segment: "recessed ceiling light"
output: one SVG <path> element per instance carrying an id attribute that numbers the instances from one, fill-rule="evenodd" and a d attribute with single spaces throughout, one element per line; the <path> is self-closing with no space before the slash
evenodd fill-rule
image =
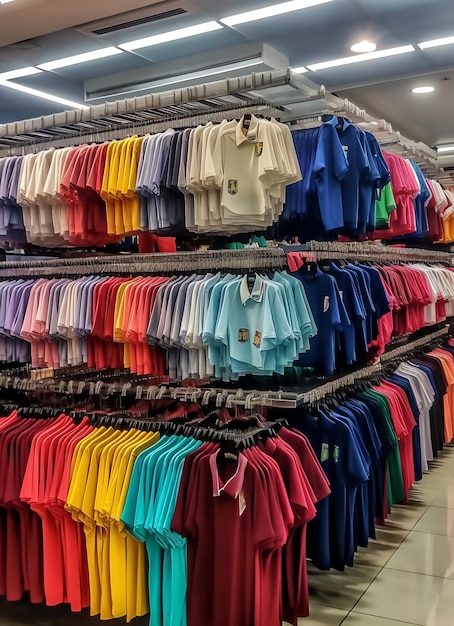
<path id="1" fill-rule="evenodd" d="M 83 104 L 74 102 L 70 100 L 64 99 L 49 93 L 38 90 L 4 80 L 0 80 L 0 86 L 15 90 L 26 94 L 50 101 L 54 103 L 61 104 L 72 108 L 79 109 L 88 109 L 89 107 Z"/>
<path id="2" fill-rule="evenodd" d="M 447 37 L 441 38 L 427 41 L 423 42 L 417 44 L 419 48 L 424 49 L 441 46 L 447 45 L 454 44 L 454 36 L 449 36 Z"/>
<path id="3" fill-rule="evenodd" d="M 434 92 L 435 88 L 432 86 L 419 86 L 421 87 L 416 87 L 412 89 L 411 90 L 412 93 L 419 94 L 425 94 Z"/>
<path id="4" fill-rule="evenodd" d="M 437 146 L 437 152 L 440 153 L 454 152 L 454 145 L 444 145 L 440 146 Z"/>
<path id="5" fill-rule="evenodd" d="M 306 66 L 313 71 L 317 71 L 331 68 L 355 63 L 368 61 L 398 55 L 415 51 L 415 48 L 411 45 L 405 46 L 367 53 L 356 56 L 347 57 L 314 64 Z"/>
<path id="6" fill-rule="evenodd" d="M 0 81 L 11 80 L 28 76 L 34 75 L 42 72 L 42 70 L 32 66 L 26 67 L 1 73 L 0 74 Z"/>
<path id="7" fill-rule="evenodd" d="M 119 47 L 127 51 L 131 51 L 142 48 L 156 45 L 194 36 L 218 30 L 224 27 L 215 21 L 210 21 L 204 23 L 184 28 L 166 32 L 152 36 L 120 44 Z"/>
<path id="8" fill-rule="evenodd" d="M 245 12 L 220 19 L 220 21 L 228 26 L 233 26 L 283 14 L 323 4 L 334 1 L 332 0 L 292 0 L 294 1 L 285 2 Z"/>
<path id="9" fill-rule="evenodd" d="M 100 49 L 89 52 L 71 56 L 40 64 L 37 66 L 43 70 L 49 71 L 95 60 L 104 58 L 123 53 L 123 51 L 115 47 L 108 47 L 106 48 Z"/>
<path id="10" fill-rule="evenodd" d="M 356 53 L 367 53 L 374 52 L 376 49 L 376 44 L 367 40 L 363 40 L 363 41 L 357 43 L 351 46 L 350 50 Z"/>

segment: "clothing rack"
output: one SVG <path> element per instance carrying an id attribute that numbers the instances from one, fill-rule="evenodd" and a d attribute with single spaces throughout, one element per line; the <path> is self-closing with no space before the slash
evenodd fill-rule
<path id="1" fill-rule="evenodd" d="M 425 346 L 432 341 L 445 337 L 449 331 L 449 326 L 446 326 L 441 329 L 435 331 L 429 335 L 427 335 L 384 353 L 380 360 L 382 364 L 389 364 L 394 360 L 405 355 L 406 354 Z"/>
<path id="2" fill-rule="evenodd" d="M 56 380 L 52 378 L 39 380 L 9 376 L 0 376 L 0 388 L 27 391 L 44 391 L 57 394 L 80 395 L 87 392 L 91 396 L 133 396 L 137 399 L 155 400 L 165 398 L 206 405 L 211 401 L 215 401 L 217 407 L 225 406 L 229 407 L 240 406 L 248 410 L 258 407 L 266 407 L 284 409 L 294 409 L 300 406 L 313 404 L 344 387 L 353 385 L 360 380 L 378 375 L 394 360 L 426 346 L 434 341 L 447 337 L 450 327 L 447 325 L 442 328 L 411 341 L 382 355 L 379 362 L 348 373 L 303 392 L 246 390 L 242 389 L 230 389 L 206 386 L 202 387 L 187 387 L 164 385 L 149 385 L 143 384 L 135 385 L 131 382 L 121 383 L 107 383 L 100 379 L 95 382 L 87 382 L 83 380 Z"/>
<path id="3" fill-rule="evenodd" d="M 295 128 L 316 122 L 319 116 L 325 113 L 336 114 L 348 117 L 353 122 L 374 133 L 381 145 L 391 152 L 414 158 L 425 174 L 434 176 L 438 173 L 437 152 L 420 142 L 415 142 L 396 132 L 388 122 L 373 117 L 347 99 L 340 98 L 326 91 L 324 85 L 318 85 L 305 76 L 287 68 L 231 78 L 200 85 L 90 106 L 84 110 L 76 110 L 0 125 L 0 156 L 19 155 L 49 148 L 120 139 L 135 133 L 142 134 L 160 132 L 170 127 L 190 126 L 255 112 L 268 116 L 278 117 L 283 122 L 295 122 Z"/>
<path id="4" fill-rule="evenodd" d="M 16 261 L 0 263 L 0 278 L 17 278 L 19 270 L 26 270 L 27 277 L 43 277 L 80 276 L 90 274 L 100 274 L 113 275 L 117 274 L 128 275 L 180 273 L 202 271 L 230 271 L 242 273 L 252 270 L 263 270 L 282 269 L 286 267 L 286 258 L 284 252 L 278 248 L 270 247 L 238 250 L 213 250 L 190 252 L 138 254 L 114 256 L 97 256 L 48 260 Z"/>
<path id="5" fill-rule="evenodd" d="M 243 77 L 231 78 L 200 85 L 94 105 L 84 110 L 76 110 L 0 125 L 0 150 L 0 156 L 12 154 L 11 148 L 31 146 L 32 151 L 45 149 L 50 141 L 71 139 L 75 141 L 86 142 L 114 139 L 125 129 L 134 132 L 142 128 L 149 132 L 156 132 L 153 125 L 165 123 L 167 128 L 180 120 L 188 121 L 192 124 L 213 119 L 213 114 L 235 112 L 242 108 L 258 107 L 263 114 L 280 115 L 286 105 L 297 104 L 300 110 L 304 110 L 307 101 L 312 111 L 313 101 L 322 101 L 322 109 L 334 107 L 330 93 L 325 102 L 325 88 L 288 69 L 256 73 Z"/>
<path id="6" fill-rule="evenodd" d="M 278 244 L 281 249 L 286 252 L 301 252 L 303 257 L 305 252 L 318 259 L 339 259 L 365 261 L 404 262 L 446 263 L 452 265 L 454 261 L 454 254 L 433 250 L 387 246 L 377 242 L 327 242 L 311 241 L 301 245 L 288 245 L 284 243 Z"/>

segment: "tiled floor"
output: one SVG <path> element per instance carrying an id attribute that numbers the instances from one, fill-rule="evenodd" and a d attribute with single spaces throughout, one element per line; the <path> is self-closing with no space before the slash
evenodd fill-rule
<path id="1" fill-rule="evenodd" d="M 454 622 L 454 448 L 446 448 L 439 458 L 431 464 L 431 471 L 412 489 L 411 500 L 408 505 L 395 507 L 386 527 L 378 529 L 376 541 L 372 541 L 367 550 L 361 549 L 355 560 L 355 567 L 345 572 L 321 572 L 309 566 L 311 618 L 300 621 L 300 626 L 405 626 L 452 626 Z"/>
<path id="2" fill-rule="evenodd" d="M 442 455 L 431 466 L 431 470 L 413 490 L 409 505 L 395 507 L 384 528 L 379 528 L 376 540 L 372 541 L 367 549 L 361 549 L 355 560 L 355 567 L 343 572 L 322 572 L 309 565 L 310 603 L 311 617 L 300 621 L 300 626 L 402 626 L 454 626 L 454 448 L 446 448 Z M 73 615 L 64 607 L 32 606 L 26 603 L 7 603 L 0 600 L 0 626 L 89 626 L 100 622 L 97 618 L 88 618 L 88 612 Z M 149 622 L 147 617 L 131 622 L 136 626 L 144 626 Z M 121 619 L 107 624 L 125 624 Z"/>

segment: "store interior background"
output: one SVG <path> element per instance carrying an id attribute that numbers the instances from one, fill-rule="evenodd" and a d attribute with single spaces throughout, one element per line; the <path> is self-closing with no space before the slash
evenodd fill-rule
<path id="1" fill-rule="evenodd" d="M 272 4 L 269 0 L 181 0 L 158 2 L 147 0 L 13 0 L 0 2 L 0 124 L 52 114 L 70 107 L 50 101 L 53 95 L 83 106 L 187 86 L 289 66 L 304 71 L 302 76 L 366 110 L 370 115 L 386 121 L 409 138 L 439 149 L 438 164 L 445 169 L 445 181 L 454 183 L 454 0 L 326 0 L 322 3 L 293 1 L 296 11 L 229 25 L 220 20 Z M 433 473 L 415 490 L 412 505 L 401 508 L 371 548 L 359 555 L 357 566 L 347 573 L 326 575 L 311 570 L 311 618 L 301 624 L 334 626 L 344 621 L 347 626 L 390 626 L 405 622 L 441 626 L 452 624 L 453 573 L 452 558 L 454 479 L 454 462 L 451 449 L 433 468 Z M 88 619 L 57 608 L 51 615 L 45 608 L 1 604 L 0 624 L 88 624 Z M 364 39 L 376 43 L 376 52 L 405 48 L 403 53 L 323 69 L 310 66 L 357 55 L 350 47 Z M 122 44 L 214 21 L 216 30 L 171 41 L 123 49 Z M 95 60 L 59 64 L 50 62 L 100 50 L 108 50 L 109 56 Z M 22 88 L 43 91 L 50 100 L 25 93 Z M 433 87 L 432 92 L 415 94 L 412 88 Z M 402 598 L 399 584 L 404 578 L 407 596 Z M 430 47 L 417 45 L 441 39 L 445 41 Z M 367 590 L 361 605 L 356 604 Z M 408 537 L 406 547 L 399 548 Z"/>

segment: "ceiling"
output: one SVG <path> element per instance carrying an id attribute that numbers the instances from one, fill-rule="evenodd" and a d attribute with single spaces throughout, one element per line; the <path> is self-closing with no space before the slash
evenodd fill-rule
<path id="1" fill-rule="evenodd" d="M 170 88 L 185 85 L 188 72 L 206 71 L 218 67 L 223 77 L 290 65 L 295 68 L 355 55 L 350 49 L 351 45 L 364 39 L 375 41 L 378 51 L 410 45 L 415 47 L 413 52 L 333 68 L 307 72 L 306 76 L 316 83 L 325 85 L 328 90 L 355 103 L 376 117 L 385 119 L 406 136 L 431 146 L 454 143 L 452 108 L 454 101 L 454 44 L 420 50 L 417 43 L 454 35 L 454 0 L 333 0 L 327 3 L 229 27 L 225 25 L 215 31 L 130 51 L 121 50 L 113 56 L 10 80 L 10 86 L 1 85 L 2 73 L 104 48 L 234 15 L 273 4 L 270 0 L 169 0 L 158 2 L 147 0 L 79 0 L 72 2 L 57 0 L 14 0 L 0 6 L 0 124 L 55 113 L 69 107 L 11 89 L 11 84 L 40 91 L 80 104 L 92 104 Z M 412 87 L 433 85 L 434 93 L 416 95 L 411 92 Z M 211 79 L 196 74 L 191 83 L 205 82 Z M 118 24 L 132 21 L 134 25 L 118 30 Z M 444 163 L 454 162 L 454 153 L 444 158 Z M 145 19 L 160 13 L 162 19 L 152 21 Z M 99 33 L 99 29 L 108 29 L 107 34 Z M 213 73 L 212 81 L 220 77 Z"/>

